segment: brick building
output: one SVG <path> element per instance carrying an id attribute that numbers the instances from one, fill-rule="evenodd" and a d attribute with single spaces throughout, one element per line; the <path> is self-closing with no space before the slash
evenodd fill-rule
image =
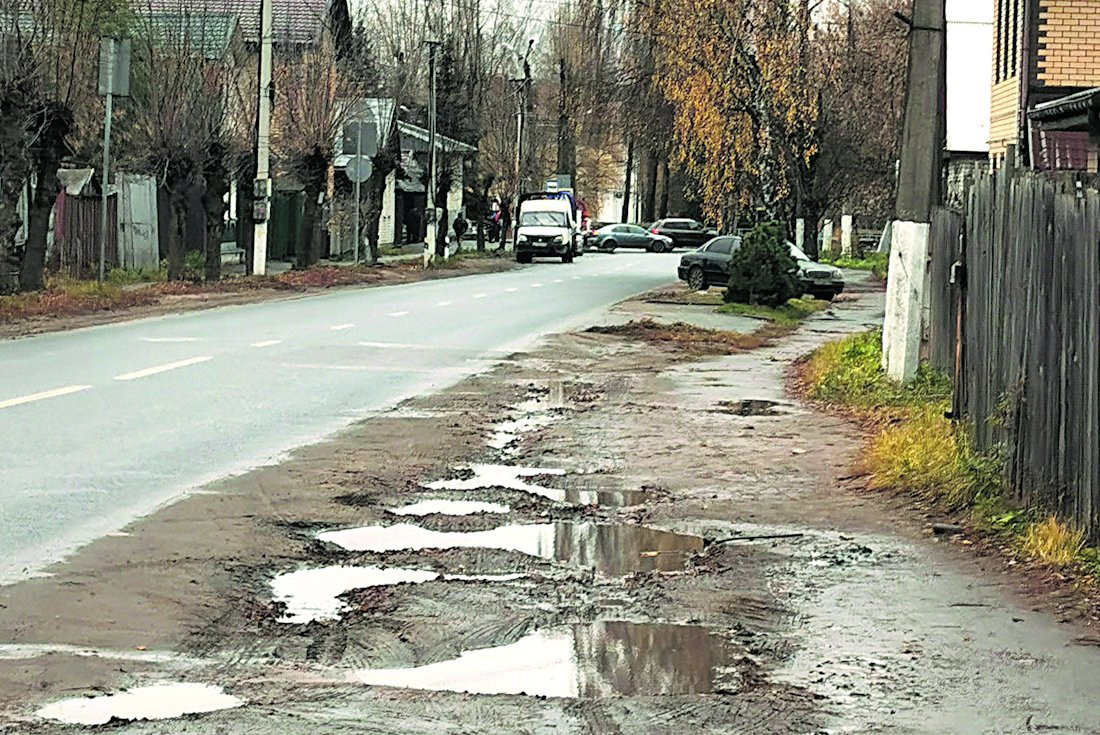
<path id="1" fill-rule="evenodd" d="M 1050 130 L 1030 119 L 1027 113 L 1037 107 L 1100 86 L 1100 0 L 992 0 L 995 4 L 990 134 L 990 156 L 996 165 L 1003 163 L 1008 156 L 1015 156 L 1017 164 L 1042 169 L 1097 170 L 1097 147 L 1085 130 Z"/>

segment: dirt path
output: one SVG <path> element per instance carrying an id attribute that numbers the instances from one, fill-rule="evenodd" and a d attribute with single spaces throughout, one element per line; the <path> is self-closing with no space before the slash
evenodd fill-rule
<path id="1" fill-rule="evenodd" d="M 843 486 L 861 437 L 843 420 L 813 413 L 784 395 L 783 380 L 789 361 L 827 339 L 876 321 L 882 296 L 868 292 L 821 315 L 772 347 L 716 358 L 692 358 L 649 343 L 603 334 L 567 334 L 448 391 L 373 417 L 334 441 L 301 450 L 281 465 L 226 480 L 86 548 L 46 577 L 0 590 L 0 729 L 29 733 L 80 731 L 36 717 L 35 709 L 58 699 L 162 682 L 210 683 L 243 700 L 239 706 L 173 721 L 120 723 L 112 733 L 281 733 L 941 733 L 1100 732 L 1100 710 L 1092 693 L 1100 651 L 1072 642 L 1080 632 L 1021 602 L 998 574 L 985 574 L 957 548 L 934 543 L 889 501 Z M 610 318 L 661 317 L 658 305 L 632 303 Z M 696 318 L 678 307 L 671 320 Z"/>

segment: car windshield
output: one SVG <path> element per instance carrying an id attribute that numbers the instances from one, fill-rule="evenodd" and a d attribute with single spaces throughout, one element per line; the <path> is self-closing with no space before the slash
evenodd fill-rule
<path id="1" fill-rule="evenodd" d="M 567 222 L 565 214 L 561 212 L 551 211 L 537 211 L 535 212 L 523 212 L 520 217 L 520 226 L 567 227 Z"/>
<path id="2" fill-rule="evenodd" d="M 812 259 L 807 256 L 802 250 L 792 243 L 788 243 L 790 251 L 791 257 L 797 260 L 804 261 L 811 261 Z"/>

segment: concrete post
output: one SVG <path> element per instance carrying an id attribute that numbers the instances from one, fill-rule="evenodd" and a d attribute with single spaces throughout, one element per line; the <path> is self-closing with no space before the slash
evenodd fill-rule
<path id="1" fill-rule="evenodd" d="M 841 255 L 844 257 L 852 257 L 853 253 L 853 239 L 854 235 L 853 228 L 853 216 L 849 214 L 843 214 L 841 222 Z"/>
<path id="2" fill-rule="evenodd" d="M 886 308 L 883 332 L 883 368 L 891 379 L 898 381 L 908 381 L 917 374 L 922 333 L 922 310 L 925 303 L 926 277 L 929 247 L 930 224 L 896 220 L 893 224 L 886 299 Z"/>
<path id="3" fill-rule="evenodd" d="M 795 224 L 795 243 L 799 248 L 803 248 L 804 244 L 805 226 L 805 218 L 797 218 Z"/>
<path id="4" fill-rule="evenodd" d="M 823 224 L 821 250 L 821 256 L 832 251 L 832 244 L 834 224 L 832 219 L 826 219 Z"/>

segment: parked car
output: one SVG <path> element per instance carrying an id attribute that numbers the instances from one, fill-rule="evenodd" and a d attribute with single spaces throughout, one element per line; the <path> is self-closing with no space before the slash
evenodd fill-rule
<path id="1" fill-rule="evenodd" d="M 637 225 L 631 224 L 609 224 L 595 231 L 590 241 L 598 250 L 605 252 L 613 252 L 618 248 L 641 248 L 651 252 L 661 253 L 671 251 L 674 242 L 669 237 L 652 233 Z"/>
<path id="2" fill-rule="evenodd" d="M 674 247 L 685 247 L 696 248 L 706 243 L 712 238 L 719 234 L 716 230 L 708 228 L 696 220 L 683 218 L 666 218 L 653 223 L 649 229 L 652 234 L 665 236 L 671 239 Z"/>
<path id="3" fill-rule="evenodd" d="M 703 246 L 682 256 L 677 275 L 694 290 L 705 291 L 711 286 L 727 286 L 732 255 L 741 246 L 741 238 L 737 236 L 721 236 L 714 238 Z M 812 261 L 804 252 L 792 243 L 787 242 L 790 252 L 798 268 L 797 276 L 805 291 L 816 298 L 831 300 L 843 291 L 845 285 L 842 272 L 837 268 Z"/>

